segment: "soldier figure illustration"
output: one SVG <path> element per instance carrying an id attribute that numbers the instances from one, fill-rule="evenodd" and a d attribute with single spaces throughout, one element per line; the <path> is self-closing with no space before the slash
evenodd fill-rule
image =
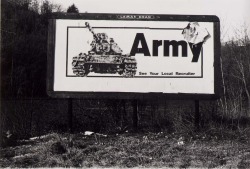
<path id="1" fill-rule="evenodd" d="M 90 45 L 92 47 L 91 48 L 88 52 L 88 54 L 84 53 L 83 54 L 81 53 L 77 56 L 73 57 L 72 65 L 73 73 L 77 75 L 78 76 L 87 76 L 90 72 L 99 73 L 106 73 L 113 74 L 117 73 L 125 77 L 134 77 L 136 73 L 137 65 L 137 63 L 134 56 L 132 56 L 129 54 L 122 54 L 123 51 L 121 49 L 115 42 L 113 38 L 108 38 L 107 34 L 105 33 L 95 33 L 92 28 L 87 21 L 85 24 L 88 29 L 92 34 L 93 35 L 93 39 Z"/>
<path id="2" fill-rule="evenodd" d="M 199 57 L 203 44 L 211 37 L 209 33 L 206 28 L 201 27 L 198 23 L 199 22 L 191 22 L 187 25 L 188 26 L 183 29 L 182 34 L 183 35 L 185 40 L 189 43 L 190 48 L 193 54 L 193 57 L 192 62 L 198 62 Z"/>

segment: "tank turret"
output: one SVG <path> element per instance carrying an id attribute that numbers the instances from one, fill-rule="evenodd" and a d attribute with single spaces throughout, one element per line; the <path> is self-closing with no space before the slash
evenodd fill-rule
<path id="1" fill-rule="evenodd" d="M 122 52 L 121 48 L 115 42 L 113 38 L 111 38 L 109 39 L 106 33 L 97 33 L 97 35 L 89 24 L 88 22 L 85 22 L 86 27 L 87 27 L 92 34 L 93 36 L 93 42 L 92 40 L 91 45 L 92 49 L 91 47 L 90 53 L 103 54 L 121 54 Z"/>
<path id="2" fill-rule="evenodd" d="M 129 54 L 122 54 L 123 51 L 121 49 L 118 45 L 114 40 L 113 38 L 108 38 L 107 34 L 105 33 L 95 33 L 93 29 L 89 24 L 88 22 L 85 22 L 86 28 L 92 33 L 93 37 L 91 44 L 90 43 L 91 48 L 88 52 L 88 54 L 84 53 L 81 53 L 77 56 L 73 57 L 72 65 L 73 73 L 77 75 L 78 76 L 86 76 L 91 72 L 104 74 L 102 73 L 113 73 L 111 74 L 117 73 L 124 76 L 125 77 L 132 77 L 136 74 L 137 64 L 135 58 L 133 57 Z"/>

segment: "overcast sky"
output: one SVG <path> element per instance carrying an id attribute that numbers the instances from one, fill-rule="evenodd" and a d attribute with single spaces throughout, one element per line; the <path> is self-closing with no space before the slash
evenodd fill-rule
<path id="1" fill-rule="evenodd" d="M 217 15 L 221 20 L 221 24 L 223 28 L 224 35 L 223 36 L 223 40 L 226 41 L 232 37 L 234 29 L 240 27 L 245 23 L 250 28 L 250 0 L 49 0 L 54 3 L 62 5 L 63 8 L 66 9 L 74 3 L 77 7 L 81 13 L 87 12 L 90 13 L 130 13 L 153 14 L 187 14 L 210 15 Z M 225 36 L 225 31 L 227 33 Z"/>

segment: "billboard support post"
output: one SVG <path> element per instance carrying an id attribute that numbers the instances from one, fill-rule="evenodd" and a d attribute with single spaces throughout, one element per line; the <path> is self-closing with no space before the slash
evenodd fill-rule
<path id="1" fill-rule="evenodd" d="M 71 134 L 73 131 L 73 100 L 74 99 L 70 98 L 68 100 L 68 130 Z"/>
<path id="2" fill-rule="evenodd" d="M 200 130 L 200 115 L 199 104 L 199 100 L 195 100 L 195 130 L 198 131 Z"/>
<path id="3" fill-rule="evenodd" d="M 132 102 L 134 103 L 132 103 L 133 107 L 133 127 L 134 131 L 137 131 L 138 129 L 138 99 L 134 99 Z"/>

